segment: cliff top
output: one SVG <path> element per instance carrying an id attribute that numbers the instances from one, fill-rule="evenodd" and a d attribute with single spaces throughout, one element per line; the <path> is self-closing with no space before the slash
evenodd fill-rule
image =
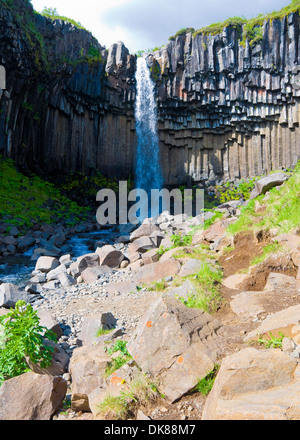
<path id="1" fill-rule="evenodd" d="M 200 34 L 203 35 L 208 35 L 210 34 L 215 35 L 221 33 L 227 27 L 231 27 L 239 30 L 240 32 L 242 45 L 248 40 L 251 45 L 262 40 L 262 27 L 265 21 L 272 21 L 276 19 L 281 19 L 292 13 L 300 13 L 300 0 L 292 0 L 292 2 L 278 11 L 274 11 L 266 14 L 260 14 L 256 17 L 251 19 L 247 19 L 244 17 L 239 17 L 237 16 L 229 18 L 221 22 L 214 23 L 196 30 L 193 28 L 182 28 L 173 36 L 169 37 L 169 40 L 175 40 L 178 36 L 187 34 L 191 32 L 194 37 Z"/>

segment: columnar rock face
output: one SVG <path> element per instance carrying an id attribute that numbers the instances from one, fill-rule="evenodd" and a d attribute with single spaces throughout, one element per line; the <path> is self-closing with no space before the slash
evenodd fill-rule
<path id="1" fill-rule="evenodd" d="M 134 115 L 135 84 L 134 86 L 135 57 L 129 54 L 123 43 L 119 42 L 106 51 L 90 33 L 62 20 L 51 20 L 33 13 L 33 9 L 28 0 L 17 0 L 10 8 L 5 1 L 0 0 L 0 62 L 6 69 L 7 87 L 5 91 L 0 90 L 0 154 L 11 157 L 19 164 L 38 172 L 45 170 L 50 174 L 83 172 L 88 175 L 96 169 L 112 177 L 127 177 L 133 171 L 136 143 L 135 136 Z"/>
<path id="2" fill-rule="evenodd" d="M 295 13 L 283 18 L 264 22 L 262 41 L 251 46 L 248 41 L 242 45 L 240 39 L 240 30 L 227 26 L 220 35 L 193 35 L 189 33 L 179 36 L 148 58 L 152 69 L 152 75 L 157 81 L 159 112 L 159 128 L 165 175 L 169 181 L 182 181 L 185 175 L 190 175 L 196 180 L 222 178 L 236 178 L 252 176 L 271 170 L 294 165 L 300 157 L 300 134 L 299 130 L 300 108 L 300 90 L 294 82 L 299 70 L 294 67 L 300 64 L 299 40 L 299 14 Z"/>
<path id="3" fill-rule="evenodd" d="M 282 18 L 264 22 L 262 33 L 262 39 L 254 44 L 240 42 L 241 29 L 228 26 L 219 34 L 179 35 L 159 50 L 146 57 L 156 85 L 159 121 L 158 125 L 164 181 L 169 184 L 184 183 L 188 175 L 196 181 L 241 178 L 257 175 L 269 170 L 293 166 L 300 157 L 299 108 L 300 90 L 295 83 L 297 72 L 296 66 L 300 64 L 299 41 L 299 13 L 294 13 Z M 11 7 L 5 0 L 0 0 L 0 61 L 7 71 L 7 91 L 0 91 L 0 153 L 15 159 L 18 163 L 39 172 L 71 174 L 78 171 L 89 174 L 97 170 L 112 177 L 127 178 L 135 170 L 136 136 L 134 114 L 136 57 L 130 54 L 122 42 L 117 42 L 108 50 L 101 46 L 89 32 L 59 20 L 51 20 L 34 14 L 28 0 L 16 0 Z"/>

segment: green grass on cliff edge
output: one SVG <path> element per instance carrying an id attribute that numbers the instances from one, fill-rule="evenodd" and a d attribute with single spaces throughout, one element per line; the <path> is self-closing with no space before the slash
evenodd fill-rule
<path id="1" fill-rule="evenodd" d="M 60 220 L 64 219 L 67 225 L 71 226 L 79 223 L 84 220 L 88 209 L 80 206 L 76 203 L 63 196 L 59 190 L 52 184 L 43 180 L 35 175 L 26 176 L 17 171 L 12 160 L 0 158 L 0 220 L 16 226 L 20 229 L 25 229 L 31 226 L 33 222 L 52 224 Z"/>
<path id="2" fill-rule="evenodd" d="M 252 229 L 253 231 L 276 229 L 278 234 L 290 232 L 298 228 L 300 224 L 300 161 L 299 161 L 292 175 L 282 186 L 273 188 L 265 195 L 261 195 L 249 202 L 247 206 L 243 208 L 239 219 L 233 224 L 228 227 L 228 233 L 234 235 L 240 232 Z M 261 209 L 256 209 L 259 203 Z"/>
<path id="3" fill-rule="evenodd" d="M 300 12 L 300 0 L 292 0 L 289 4 L 278 11 L 274 11 L 266 14 L 260 14 L 256 17 L 251 19 L 247 19 L 244 17 L 238 17 L 238 16 L 229 18 L 222 22 L 214 23 L 196 30 L 193 28 L 185 28 L 181 29 L 173 36 L 168 39 L 173 41 L 177 36 L 186 34 L 192 32 L 194 37 L 200 34 L 201 35 L 218 34 L 222 32 L 224 28 L 230 26 L 241 31 L 241 43 L 244 44 L 247 39 L 251 45 L 262 40 L 262 26 L 265 20 L 269 20 L 280 19 L 292 13 Z"/>

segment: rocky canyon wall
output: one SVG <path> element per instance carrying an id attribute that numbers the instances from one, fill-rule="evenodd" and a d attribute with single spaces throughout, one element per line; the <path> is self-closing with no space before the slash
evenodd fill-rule
<path id="1" fill-rule="evenodd" d="M 34 13 L 32 8 L 27 0 L 16 0 L 10 8 L 4 1 L 0 3 L 0 62 L 6 69 L 7 89 L 0 92 L 0 154 L 13 158 L 19 165 L 43 175 L 55 176 L 81 172 L 87 175 L 99 170 L 104 174 L 111 177 L 127 178 L 134 170 L 136 142 L 134 116 L 135 85 L 134 80 L 136 58 L 132 56 L 121 42 L 114 45 L 108 50 L 101 46 L 90 33 L 62 20 L 51 20 Z"/>
<path id="2" fill-rule="evenodd" d="M 239 28 L 226 27 L 220 35 L 193 35 L 189 33 L 179 36 L 148 58 L 152 71 L 152 75 L 157 84 L 159 113 L 159 129 L 165 174 L 168 181 L 182 182 L 185 175 L 190 175 L 197 181 L 204 179 L 216 180 L 242 178 L 258 175 L 273 169 L 293 166 L 300 158 L 300 88 L 296 81 L 300 76 L 300 53 L 299 14 L 295 13 L 280 19 L 264 22 L 261 40 L 251 46 L 248 40 L 242 45 Z"/>
<path id="3" fill-rule="evenodd" d="M 294 13 L 280 19 L 266 21 L 263 26 L 261 40 L 253 44 L 241 42 L 241 29 L 229 26 L 217 35 L 208 35 L 187 33 L 176 37 L 159 50 L 146 57 L 156 86 L 158 109 L 158 126 L 163 173 L 167 184 L 182 184 L 190 176 L 197 182 L 203 180 L 215 181 L 253 176 L 274 169 L 293 166 L 300 157 L 299 109 L 300 91 L 295 81 L 300 60 L 299 13 Z M 34 13 L 28 0 L 0 1 L 0 62 L 7 70 L 7 90 L 0 92 L 0 154 L 11 157 L 19 164 L 41 174 L 71 174 L 78 171 L 89 175 L 97 170 L 111 177 L 126 178 L 135 172 L 136 139 L 134 113 L 136 56 L 130 54 L 120 41 L 107 50 L 99 44 L 89 32 L 59 20 L 51 20 Z"/>

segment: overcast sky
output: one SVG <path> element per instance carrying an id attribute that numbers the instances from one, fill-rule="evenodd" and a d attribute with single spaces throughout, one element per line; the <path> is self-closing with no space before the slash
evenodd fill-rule
<path id="1" fill-rule="evenodd" d="M 131 53 L 141 50 L 145 50 L 166 44 L 169 36 L 173 35 L 180 29 L 186 27 L 193 27 L 197 29 L 210 24 L 221 21 L 234 16 L 254 17 L 261 13 L 265 13 L 280 9 L 288 4 L 290 0 L 79 0 L 31 0 L 36 11 L 42 11 L 44 6 L 57 8 L 60 15 L 66 16 L 80 22 L 86 28 L 96 37 L 99 43 L 107 47 L 120 40 L 127 46 Z"/>

